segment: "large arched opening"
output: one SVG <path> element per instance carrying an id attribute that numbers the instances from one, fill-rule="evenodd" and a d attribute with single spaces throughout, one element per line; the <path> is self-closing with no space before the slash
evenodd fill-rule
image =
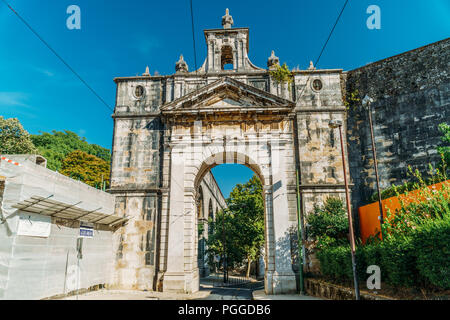
<path id="1" fill-rule="evenodd" d="M 251 170 L 252 173 L 257 176 L 262 185 L 262 197 L 264 204 L 264 247 L 262 256 L 264 260 L 264 274 L 272 275 L 275 271 L 275 255 L 274 251 L 275 247 L 275 240 L 273 234 L 273 210 L 271 198 L 271 180 L 267 173 L 270 172 L 269 168 L 265 167 L 267 172 L 266 175 L 260 165 L 248 155 L 238 152 L 233 152 L 232 154 L 220 153 L 213 154 L 206 158 L 199 167 L 196 173 L 194 181 L 194 189 L 196 192 L 196 197 L 201 190 L 201 182 L 207 173 L 217 166 L 225 164 L 236 164 L 244 166 Z M 265 286 L 269 292 L 273 285 L 270 278 L 265 277 Z M 223 268 L 221 257 L 213 267 L 219 269 Z M 212 214 L 213 210 L 212 206 L 208 205 L 208 215 Z M 200 226 L 198 222 L 196 226 Z M 202 264 L 206 261 L 202 260 Z M 201 271 L 199 276 L 202 276 Z"/>
<path id="2" fill-rule="evenodd" d="M 208 235 L 206 243 L 206 256 L 205 263 L 210 272 L 204 280 L 210 282 L 212 278 L 220 283 L 224 282 L 228 285 L 250 283 L 254 286 L 259 284 L 254 282 L 264 279 L 265 264 L 264 231 L 264 222 L 263 191 L 260 180 L 253 170 L 242 164 L 227 163 L 223 164 L 212 165 L 206 174 L 214 177 L 220 192 L 225 200 L 226 207 L 219 210 L 217 206 L 213 212 L 213 206 L 209 206 Z"/>
<path id="3" fill-rule="evenodd" d="M 287 187 L 292 180 L 287 180 L 287 173 L 284 167 L 285 157 L 281 157 L 280 148 L 274 149 L 275 143 L 262 141 L 248 146 L 246 150 L 234 140 L 229 139 L 235 143 L 231 148 L 225 145 L 206 146 L 198 145 L 192 148 L 184 143 L 173 149 L 171 153 L 172 169 L 184 174 L 171 174 L 171 197 L 178 200 L 170 202 L 167 270 L 164 274 L 164 288 L 173 291 L 194 292 L 199 289 L 200 277 L 197 242 L 198 236 L 198 215 L 195 200 L 198 196 L 200 184 L 205 175 L 217 165 L 229 163 L 241 164 L 251 169 L 259 179 L 262 185 L 264 208 L 264 253 L 265 261 L 264 284 L 266 293 L 273 294 L 284 292 L 295 292 L 296 288 L 295 274 L 293 268 L 292 235 L 290 231 L 295 224 L 295 193 L 295 187 Z"/>

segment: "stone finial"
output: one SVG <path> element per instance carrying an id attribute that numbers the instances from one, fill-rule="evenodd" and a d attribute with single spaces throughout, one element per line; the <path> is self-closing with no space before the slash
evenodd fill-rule
<path id="1" fill-rule="evenodd" d="M 233 24 L 234 24 L 233 19 L 231 15 L 229 15 L 229 10 L 227 7 L 226 12 L 226 13 L 222 18 L 222 25 L 224 29 L 230 29 Z"/>
<path id="2" fill-rule="evenodd" d="M 312 61 L 310 61 L 310 64 L 308 70 L 315 70 L 316 68 L 314 66 Z"/>
<path id="3" fill-rule="evenodd" d="M 268 59 L 267 63 L 267 67 L 270 69 L 272 69 L 279 65 L 279 58 L 276 56 L 275 55 L 273 50 L 272 49 L 271 55 Z"/>
<path id="4" fill-rule="evenodd" d="M 176 72 L 188 72 L 188 66 L 186 62 L 185 62 L 182 54 L 181 54 L 179 59 L 176 63 L 176 64 L 175 68 Z"/>
<path id="5" fill-rule="evenodd" d="M 141 75 L 144 76 L 150 76 L 149 69 L 148 65 L 147 67 L 146 65 L 146 69 L 145 72 Z"/>

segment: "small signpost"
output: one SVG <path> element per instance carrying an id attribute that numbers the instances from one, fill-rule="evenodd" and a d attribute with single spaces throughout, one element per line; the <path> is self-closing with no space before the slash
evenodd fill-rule
<path id="1" fill-rule="evenodd" d="M 93 238 L 94 232 L 94 225 L 91 223 L 84 222 L 80 222 L 79 235 L 79 237 L 84 238 Z"/>

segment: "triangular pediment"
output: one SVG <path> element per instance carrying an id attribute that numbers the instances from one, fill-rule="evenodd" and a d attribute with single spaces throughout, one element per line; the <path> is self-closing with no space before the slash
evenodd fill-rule
<path id="1" fill-rule="evenodd" d="M 197 113 L 226 112 L 241 112 L 255 111 L 262 112 L 266 111 L 275 112 L 288 112 L 295 107 L 294 102 L 282 98 L 236 80 L 226 77 L 202 87 L 161 107 L 162 114 L 179 114 L 188 113 L 193 114 Z"/>

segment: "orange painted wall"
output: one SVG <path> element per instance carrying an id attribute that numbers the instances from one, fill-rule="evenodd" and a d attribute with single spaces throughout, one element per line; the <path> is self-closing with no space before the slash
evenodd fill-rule
<path id="1" fill-rule="evenodd" d="M 378 218 L 379 214 L 379 203 L 375 202 L 368 205 L 363 206 L 358 209 L 359 214 L 361 238 L 364 244 L 368 237 L 375 234 L 380 231 L 380 222 Z M 420 200 L 420 197 L 418 197 L 419 191 L 410 191 L 407 196 L 403 194 L 398 197 L 392 197 L 382 200 L 383 210 L 383 219 L 387 218 L 387 209 L 394 213 L 401 208 L 399 197 L 402 197 L 406 204 L 415 201 Z M 441 190 L 443 183 L 450 187 L 450 180 L 449 180 L 433 185 L 432 185 L 427 188 Z"/>

